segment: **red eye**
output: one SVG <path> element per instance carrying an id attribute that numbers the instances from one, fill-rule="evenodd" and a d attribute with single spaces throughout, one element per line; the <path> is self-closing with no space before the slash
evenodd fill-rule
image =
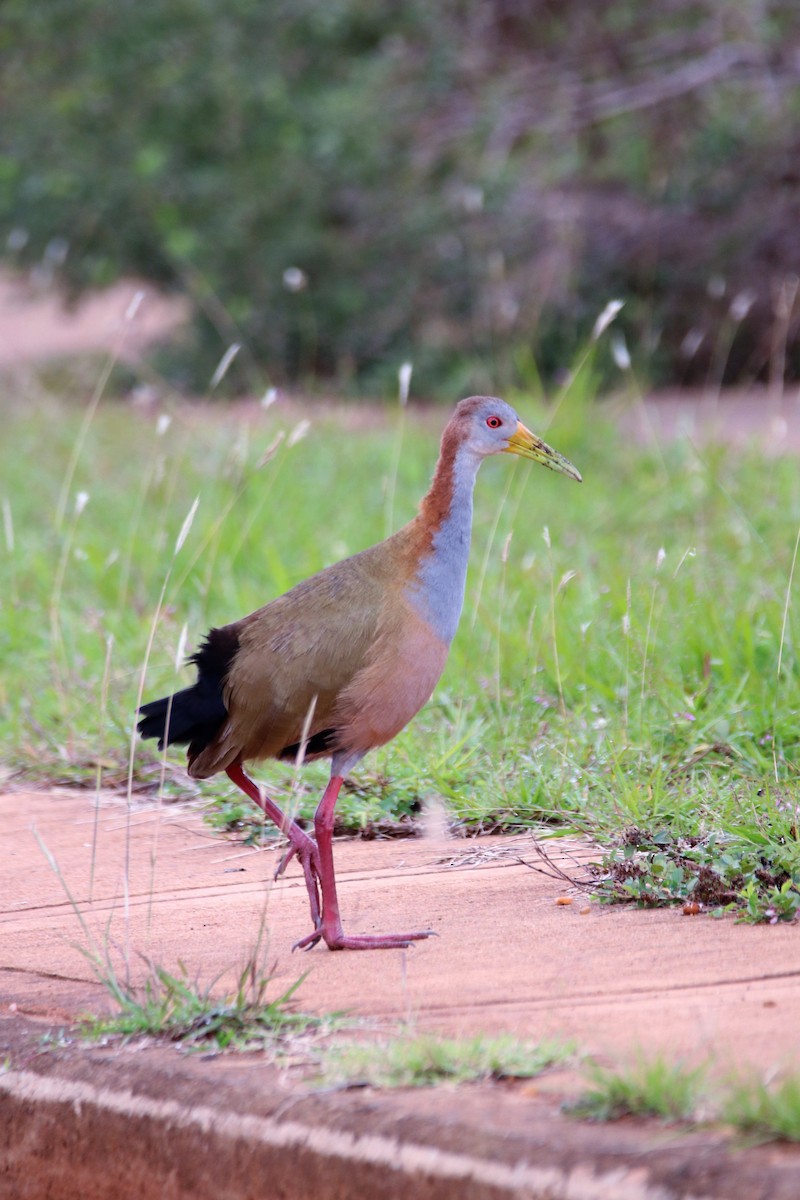
<path id="1" fill-rule="evenodd" d="M 501 420 L 498 416 L 494 415 L 487 418 L 486 423 L 488 427 L 492 429 L 498 429 L 502 424 Z"/>

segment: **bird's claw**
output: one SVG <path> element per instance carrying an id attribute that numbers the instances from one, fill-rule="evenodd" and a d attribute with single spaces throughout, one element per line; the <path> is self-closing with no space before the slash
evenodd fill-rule
<path id="1" fill-rule="evenodd" d="M 319 862 L 319 853 L 315 840 L 298 828 L 290 830 L 287 835 L 289 839 L 289 845 L 276 868 L 273 878 L 276 881 L 282 876 L 293 858 L 297 857 L 303 866 L 307 857 L 311 859 L 314 869 L 318 874 Z"/>
<path id="2" fill-rule="evenodd" d="M 273 875 L 273 881 L 277 881 L 282 876 L 293 857 L 299 853 L 295 846 L 291 845 L 282 856 L 278 865 Z"/>
<path id="3" fill-rule="evenodd" d="M 307 951 L 313 949 L 323 937 L 320 927 L 314 932 L 305 936 L 294 943 L 291 948 L 293 952 L 297 950 Z"/>
<path id="4" fill-rule="evenodd" d="M 292 830 L 288 835 L 290 839 L 289 847 L 283 855 L 272 877 L 277 881 L 285 871 L 292 859 L 296 856 L 303 870 L 311 909 L 311 917 L 316 929 L 322 925 L 320 892 L 319 888 L 320 868 L 319 851 L 315 840 L 301 831 Z"/>

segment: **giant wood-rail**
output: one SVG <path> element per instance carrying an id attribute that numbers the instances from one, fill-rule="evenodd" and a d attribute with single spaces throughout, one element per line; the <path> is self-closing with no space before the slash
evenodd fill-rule
<path id="1" fill-rule="evenodd" d="M 308 949 L 323 939 L 331 950 L 405 947 L 431 932 L 352 936 L 344 933 L 339 912 L 332 851 L 334 809 L 343 779 L 367 752 L 392 740 L 428 701 L 442 673 L 462 609 L 471 533 L 474 483 L 481 461 L 490 454 L 509 453 L 524 456 L 580 481 L 581 476 L 569 461 L 529 431 L 508 404 L 497 398 L 478 396 L 460 401 L 444 430 L 434 477 L 413 521 L 383 541 L 327 568 L 242 619 L 212 630 L 192 659 L 199 675 L 193 686 L 141 707 L 139 729 L 144 738 L 159 738 L 159 744 L 188 744 L 188 771 L 193 778 L 208 778 L 223 770 L 286 835 L 290 844 L 276 871 L 276 879 L 295 855 L 303 867 L 314 929 L 295 944 Z M 304 761 L 331 757 L 331 775 L 315 813 L 313 838 L 266 796 L 244 770 L 244 762 L 268 758 L 295 760 L 301 753 Z"/>

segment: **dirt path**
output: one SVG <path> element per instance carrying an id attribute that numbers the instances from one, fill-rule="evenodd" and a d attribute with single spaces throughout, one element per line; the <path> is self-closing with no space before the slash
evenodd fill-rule
<path id="1" fill-rule="evenodd" d="M 66 308 L 59 293 L 52 287 L 35 286 L 28 281 L 0 270 L 0 368 L 18 368 L 56 358 L 115 352 L 125 361 L 136 361 L 147 348 L 173 331 L 187 318 L 187 304 L 180 299 L 159 294 L 152 286 L 132 281 L 121 281 L 104 291 L 93 293 L 72 308 Z"/>
<path id="2" fill-rule="evenodd" d="M 759 446 L 771 454 L 800 453 L 800 389 L 796 386 L 776 392 L 758 384 L 747 388 L 727 389 L 721 394 L 712 390 L 683 391 L 671 390 L 655 394 L 644 404 L 639 402 L 620 408 L 622 427 L 640 442 L 662 442 L 683 438 L 701 444 L 712 442 L 728 443 L 738 447 Z"/>

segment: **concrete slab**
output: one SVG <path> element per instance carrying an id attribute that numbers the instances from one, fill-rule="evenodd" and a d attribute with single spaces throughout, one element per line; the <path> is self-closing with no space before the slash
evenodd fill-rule
<path id="1" fill-rule="evenodd" d="M 176 805 L 132 808 L 116 797 L 102 797 L 96 812 L 92 795 L 78 792 L 49 795 L 17 793 L 0 798 L 0 994 L 13 995 L 22 1011 L 55 1011 L 100 1001 L 85 954 L 87 939 L 64 889 L 68 889 L 99 947 L 113 947 L 118 965 L 127 955 L 134 978 L 144 974 L 143 954 L 173 970 L 179 961 L 202 980 L 234 975 L 251 954 L 265 913 L 269 940 L 267 959 L 284 987 L 309 970 L 297 996 L 303 1008 L 320 1012 L 338 1010 L 458 1033 L 504 1029 L 529 1038 L 558 1033 L 577 1038 L 590 1052 L 618 1056 L 640 1048 L 767 1069 L 796 1059 L 800 1048 L 800 939 L 794 926 L 744 926 L 706 916 L 684 917 L 678 909 L 647 911 L 603 907 L 574 890 L 569 906 L 556 903 L 570 889 L 524 864 L 538 865 L 531 836 L 481 838 L 479 842 L 418 840 L 342 841 L 335 848 L 345 926 L 354 932 L 429 927 L 439 935 L 406 951 L 332 954 L 322 946 L 306 954 L 291 953 L 291 943 L 309 929 L 306 893 L 297 871 L 273 885 L 274 851 L 250 851 L 211 833 L 198 812 Z M 593 853 L 586 846 L 556 840 L 548 852 L 574 873 Z"/>
<path id="2" fill-rule="evenodd" d="M 667 909 L 650 912 L 604 908 L 533 868 L 539 865 L 531 837 L 338 843 L 336 852 L 345 927 L 355 932 L 430 927 L 440 935 L 407 951 L 291 954 L 291 943 L 308 929 L 306 893 L 297 872 L 273 885 L 274 851 L 249 851 L 210 833 L 195 810 L 179 805 L 128 807 L 118 797 L 64 792 L 0 796 L 0 1056 L 11 1068 L 0 1074 L 0 1162 L 12 1197 L 68 1196 L 374 1196 L 378 1190 L 392 1196 L 734 1197 L 800 1196 L 800 1153 L 786 1149 L 734 1155 L 724 1133 L 686 1135 L 627 1123 L 604 1132 L 566 1120 L 547 1086 L 472 1088 L 388 1096 L 369 1093 L 310 1094 L 304 1083 L 279 1075 L 261 1056 L 204 1062 L 161 1050 L 51 1048 L 42 1054 L 40 1032 L 85 1010 L 102 1011 L 109 1003 L 83 952 L 91 935 L 141 978 L 143 953 L 171 970 L 181 961 L 201 980 L 234 975 L 252 952 L 264 914 L 277 987 L 286 987 L 308 969 L 297 1002 L 306 1011 L 340 1011 L 455 1034 L 508 1031 L 533 1040 L 552 1033 L 574 1038 L 589 1052 L 618 1060 L 641 1050 L 763 1071 L 798 1063 L 800 1016 L 800 943 L 796 927 L 750 927 Z M 548 852 L 574 874 L 593 853 L 585 844 L 554 842 Z M 101 1162 L 116 1154 L 126 1161 L 130 1190 L 104 1186 Z M 67 1187 L 62 1159 L 45 1150 L 55 1136 L 70 1161 L 85 1162 Z M 41 1173 L 41 1191 L 26 1183 L 33 1162 Z M 280 1184 L 260 1187 L 268 1170 Z"/>

